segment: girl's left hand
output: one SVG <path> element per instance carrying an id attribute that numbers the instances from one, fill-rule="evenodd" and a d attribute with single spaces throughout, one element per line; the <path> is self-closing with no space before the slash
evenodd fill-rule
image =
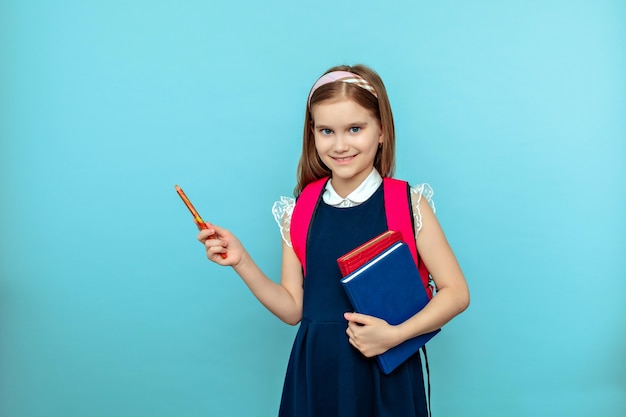
<path id="1" fill-rule="evenodd" d="M 398 331 L 396 327 L 388 324 L 386 321 L 375 317 L 357 313 L 345 313 L 344 316 L 349 323 L 346 332 L 349 338 L 349 342 L 362 353 L 365 357 L 372 357 L 383 353 L 400 343 Z"/>

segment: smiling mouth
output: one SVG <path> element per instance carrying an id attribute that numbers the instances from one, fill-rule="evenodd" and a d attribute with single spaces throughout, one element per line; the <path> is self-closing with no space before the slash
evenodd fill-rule
<path id="1" fill-rule="evenodd" d="M 335 160 L 339 162 L 345 162 L 349 161 L 355 157 L 357 155 L 350 155 L 352 156 L 342 157 L 331 157 Z"/>

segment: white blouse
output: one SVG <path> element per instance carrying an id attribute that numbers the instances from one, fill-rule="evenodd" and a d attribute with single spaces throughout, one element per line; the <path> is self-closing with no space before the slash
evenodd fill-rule
<path id="1" fill-rule="evenodd" d="M 332 180 L 327 182 L 322 198 L 325 203 L 335 207 L 343 208 L 354 207 L 364 202 L 371 197 L 383 181 L 379 173 L 374 169 L 370 175 L 352 192 L 345 198 L 338 195 L 332 186 Z M 272 211 L 275 220 L 279 226 L 282 238 L 287 245 L 291 247 L 290 230 L 291 217 L 295 203 L 295 198 L 282 196 L 273 204 Z M 419 207 L 422 196 L 424 197 L 435 212 L 435 206 L 432 197 L 434 193 L 433 189 L 426 183 L 410 186 L 411 198 L 411 204 L 413 209 L 415 232 L 416 239 L 422 226 L 422 215 Z"/>

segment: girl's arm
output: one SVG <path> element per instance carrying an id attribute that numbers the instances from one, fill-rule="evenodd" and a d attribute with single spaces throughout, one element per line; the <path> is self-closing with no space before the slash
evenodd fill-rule
<path id="1" fill-rule="evenodd" d="M 419 233 L 416 241 L 419 254 L 429 271 L 436 285 L 437 290 L 436 294 L 423 310 L 399 326 L 402 341 L 440 328 L 466 309 L 469 305 L 470 300 L 469 291 L 465 278 L 453 252 L 437 219 L 432 209 L 424 198 L 420 202 L 420 210 L 422 214 L 422 228 Z"/>
<path id="2" fill-rule="evenodd" d="M 241 243 L 230 231 L 207 223 L 208 229 L 200 231 L 197 238 L 205 247 L 208 259 L 222 266 L 232 266 L 235 271 L 243 280 L 258 300 L 269 310 L 284 322 L 294 325 L 300 321 L 302 316 L 303 282 L 302 269 L 293 249 L 283 241 L 283 249 L 281 279 L 280 284 L 275 283 L 264 274 L 250 256 Z M 228 256 L 223 259 L 220 254 L 224 253 Z"/>
<path id="3" fill-rule="evenodd" d="M 346 313 L 346 319 L 350 321 L 347 333 L 351 343 L 356 347 L 366 356 L 370 357 L 380 354 L 410 338 L 439 329 L 467 308 L 470 300 L 468 286 L 456 258 L 432 209 L 425 199 L 421 199 L 419 207 L 422 215 L 422 226 L 416 241 L 419 254 L 432 276 L 437 288 L 437 293 L 427 305 L 417 314 L 400 325 L 392 326 L 388 324 L 383 320 L 373 317 L 355 313 Z"/>

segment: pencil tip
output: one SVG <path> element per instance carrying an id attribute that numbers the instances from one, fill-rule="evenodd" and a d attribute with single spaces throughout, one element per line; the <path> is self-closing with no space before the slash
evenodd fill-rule
<path id="1" fill-rule="evenodd" d="M 178 185 L 175 185 L 175 188 L 177 191 L 181 189 L 180 188 Z"/>

